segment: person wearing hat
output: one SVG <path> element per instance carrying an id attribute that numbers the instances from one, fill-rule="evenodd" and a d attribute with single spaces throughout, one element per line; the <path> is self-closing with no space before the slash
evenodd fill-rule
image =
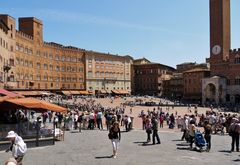
<path id="1" fill-rule="evenodd" d="M 7 151 L 5 152 L 12 151 L 12 155 L 15 159 L 17 161 L 17 165 L 22 165 L 22 161 L 25 154 L 27 150 L 27 148 L 26 144 L 23 140 L 22 137 L 18 136 L 14 131 L 10 131 L 9 133 L 8 131 L 8 134 L 6 138 L 7 138 L 11 141 L 11 145 L 10 145 L 9 149 L 5 150 Z"/>

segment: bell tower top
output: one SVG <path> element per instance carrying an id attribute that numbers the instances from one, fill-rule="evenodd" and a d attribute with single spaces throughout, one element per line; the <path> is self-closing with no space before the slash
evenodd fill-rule
<path id="1" fill-rule="evenodd" d="M 210 54 L 212 59 L 216 59 L 213 61 L 217 62 L 226 61 L 229 59 L 229 52 L 231 48 L 231 39 L 230 18 L 230 0 L 210 0 Z"/>

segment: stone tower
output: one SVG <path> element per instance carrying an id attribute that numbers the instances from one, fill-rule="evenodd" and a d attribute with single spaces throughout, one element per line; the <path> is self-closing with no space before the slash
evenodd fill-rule
<path id="1" fill-rule="evenodd" d="M 210 62 L 212 75 L 221 75 L 225 71 L 220 68 L 217 67 L 220 65 L 222 65 L 229 60 L 229 52 L 231 48 L 231 39 L 230 18 L 230 0 L 210 0 Z"/>

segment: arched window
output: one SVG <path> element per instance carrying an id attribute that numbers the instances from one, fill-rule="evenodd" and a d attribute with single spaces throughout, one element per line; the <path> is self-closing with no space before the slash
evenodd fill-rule
<path id="1" fill-rule="evenodd" d="M 240 64 L 240 56 L 237 54 L 235 57 L 234 63 L 236 64 Z"/>
<path id="2" fill-rule="evenodd" d="M 240 76 L 236 76 L 238 77 L 235 77 L 235 85 L 240 85 Z"/>

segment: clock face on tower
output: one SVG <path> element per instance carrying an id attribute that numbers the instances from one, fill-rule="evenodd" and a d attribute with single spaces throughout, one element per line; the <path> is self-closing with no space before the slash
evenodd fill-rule
<path id="1" fill-rule="evenodd" d="M 218 45 L 216 45 L 212 47 L 212 53 L 215 55 L 217 55 L 221 53 L 221 47 Z"/>

